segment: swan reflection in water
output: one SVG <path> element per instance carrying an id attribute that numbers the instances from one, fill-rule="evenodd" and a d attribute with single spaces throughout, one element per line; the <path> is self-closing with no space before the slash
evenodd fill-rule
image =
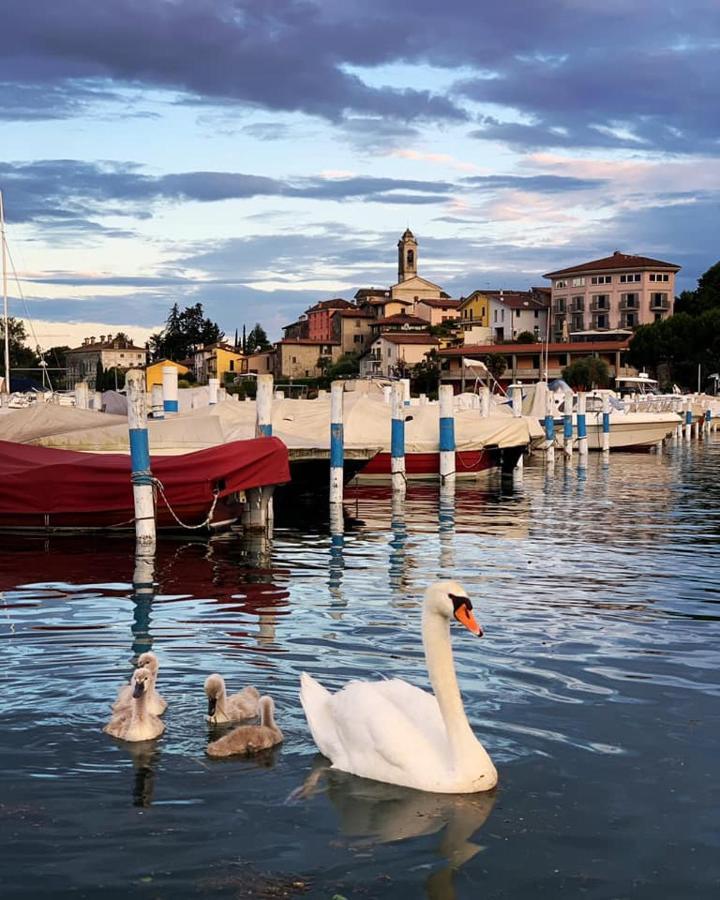
<path id="1" fill-rule="evenodd" d="M 157 740 L 151 740 L 132 742 L 114 739 L 115 745 L 130 757 L 133 767 L 132 796 L 132 805 L 137 807 L 148 808 L 152 805 L 154 796 L 156 771 L 160 756 L 160 752 Z"/>
<path id="2" fill-rule="evenodd" d="M 443 832 L 436 852 L 447 863 L 428 877 L 425 886 L 426 896 L 432 900 L 453 900 L 455 893 L 453 881 L 456 872 L 484 848 L 470 839 L 488 820 L 496 799 L 496 791 L 467 794 L 445 794 L 425 792 L 361 778 L 333 768 L 326 758 L 318 755 L 311 771 L 304 784 L 291 795 L 290 801 L 306 800 L 318 794 L 325 794 L 339 816 L 341 832 L 353 842 L 368 846 L 402 841 Z"/>

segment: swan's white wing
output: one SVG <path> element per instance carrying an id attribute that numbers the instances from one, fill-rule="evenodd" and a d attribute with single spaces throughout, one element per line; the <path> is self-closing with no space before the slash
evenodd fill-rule
<path id="1" fill-rule="evenodd" d="M 372 683 L 352 682 L 329 699 L 328 707 L 335 726 L 338 751 L 337 756 L 331 756 L 334 766 L 357 775 L 391 783 L 415 786 L 427 781 L 428 774 L 446 772 L 449 764 L 446 738 L 438 742 L 438 732 L 435 727 L 428 730 L 414 718 L 420 709 L 427 713 L 431 707 L 420 698 L 411 699 L 408 708 L 398 704 L 397 699 L 407 700 L 409 693 L 396 687 L 385 690 L 386 682 Z"/>
<path id="2" fill-rule="evenodd" d="M 388 679 L 370 685 L 389 700 L 424 733 L 428 740 L 439 747 L 444 746 L 447 741 L 447 732 L 436 697 L 432 694 L 406 682 L 400 679 Z"/>
<path id="3" fill-rule="evenodd" d="M 301 683 L 300 698 L 313 739 L 320 752 L 334 762 L 341 752 L 336 729 L 329 703 L 332 695 L 318 682 L 304 671 L 301 675 Z"/>

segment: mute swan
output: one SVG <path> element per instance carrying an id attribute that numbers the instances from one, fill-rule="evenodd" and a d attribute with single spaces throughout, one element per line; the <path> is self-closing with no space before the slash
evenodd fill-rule
<path id="1" fill-rule="evenodd" d="M 254 754 L 270 748 L 282 742 L 284 738 L 274 719 L 274 703 L 271 697 L 265 695 L 259 699 L 260 717 L 261 721 L 259 725 L 246 725 L 235 728 L 228 734 L 208 745 L 206 752 L 210 757 L 222 757 L 241 754 L 246 755 Z"/>
<path id="2" fill-rule="evenodd" d="M 224 679 L 218 674 L 212 674 L 206 679 L 204 687 L 208 700 L 208 721 L 214 724 L 219 724 L 253 718 L 258 715 L 258 708 L 259 692 L 254 686 L 248 686 L 238 693 L 228 696 L 226 690 Z"/>
<path id="3" fill-rule="evenodd" d="M 425 592 L 422 616 L 422 631 L 426 662 L 434 695 L 398 679 L 375 682 L 352 681 L 335 694 L 331 694 L 307 673 L 302 673 L 300 698 L 315 743 L 336 769 L 374 780 L 439 793 L 471 793 L 493 789 L 497 782 L 497 772 L 487 752 L 472 732 L 466 716 L 455 673 L 449 630 L 450 620 L 453 616 L 474 634 L 481 637 L 482 630 L 474 618 L 471 603 L 464 588 L 455 581 L 433 583 Z"/>
<path id="4" fill-rule="evenodd" d="M 137 668 L 144 667 L 148 668 L 152 677 L 152 682 L 147 692 L 146 703 L 148 712 L 158 716 L 163 714 L 167 707 L 167 703 L 160 695 L 155 688 L 159 666 L 157 656 L 150 650 L 140 655 L 137 661 Z M 119 688 L 117 699 L 112 707 L 113 713 L 119 713 L 131 706 L 133 686 L 129 684 Z"/>
<path id="5" fill-rule="evenodd" d="M 143 667 L 136 669 L 131 682 L 132 692 L 132 697 L 130 706 L 113 715 L 109 722 L 104 729 L 106 733 L 126 741 L 143 741 L 155 739 L 164 732 L 165 726 L 161 720 L 147 710 L 147 696 L 152 680 L 152 674 L 148 668 Z"/>

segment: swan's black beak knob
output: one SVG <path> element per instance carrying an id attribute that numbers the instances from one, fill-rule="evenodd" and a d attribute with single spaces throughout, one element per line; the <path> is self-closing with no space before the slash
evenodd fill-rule
<path id="1" fill-rule="evenodd" d="M 215 698 L 208 698 L 208 717 L 213 717 L 216 711 L 217 699 Z"/>

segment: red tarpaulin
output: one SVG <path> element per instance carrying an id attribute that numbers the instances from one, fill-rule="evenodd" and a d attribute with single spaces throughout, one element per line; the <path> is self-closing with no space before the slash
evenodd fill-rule
<path id="1" fill-rule="evenodd" d="M 82 514 L 133 511 L 130 456 L 122 454 L 98 454 L 46 448 L 0 441 L 0 515 L 49 514 Z M 175 456 L 156 456 L 151 459 L 152 475 L 162 482 L 167 499 L 175 509 L 208 507 L 213 499 L 213 492 L 217 487 L 220 498 L 245 489 L 288 482 L 290 478 L 287 449 L 277 437 L 233 442 L 204 450 Z"/>

